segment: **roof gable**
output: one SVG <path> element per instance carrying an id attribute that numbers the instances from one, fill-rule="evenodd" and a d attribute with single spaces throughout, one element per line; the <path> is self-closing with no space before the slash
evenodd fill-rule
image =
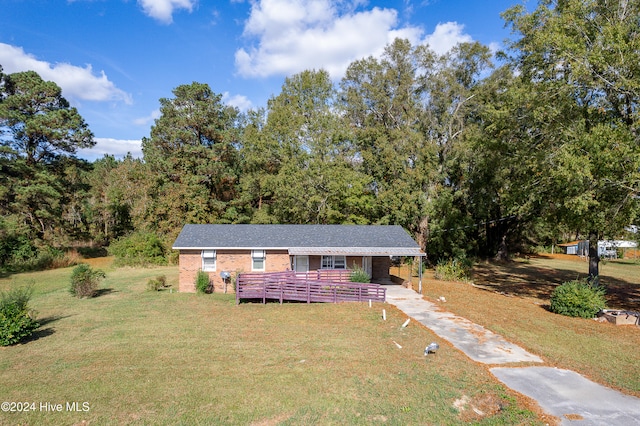
<path id="1" fill-rule="evenodd" d="M 402 227 L 395 225 L 386 226 L 382 225 L 251 225 L 247 224 L 227 225 L 197 225 L 189 224 L 184 226 L 180 234 L 173 245 L 173 249 L 286 249 L 295 248 L 299 251 L 303 248 L 328 249 L 338 249 L 354 251 L 366 251 L 372 248 L 383 249 L 396 249 L 402 252 L 419 254 L 421 250 L 417 244 Z"/>

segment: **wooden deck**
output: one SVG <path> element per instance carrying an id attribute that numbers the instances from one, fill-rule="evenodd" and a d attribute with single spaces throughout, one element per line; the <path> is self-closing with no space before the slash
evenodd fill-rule
<path id="1" fill-rule="evenodd" d="M 352 283 L 344 278 L 348 276 L 345 272 L 335 273 L 327 273 L 330 271 L 320 271 L 321 275 L 315 272 L 304 274 L 298 274 L 292 271 L 272 273 L 240 273 L 236 282 L 236 302 L 239 303 L 241 299 L 262 299 L 264 304 L 268 300 L 290 301 L 315 302 L 365 302 L 370 301 L 384 302 L 386 298 L 386 289 L 377 284 L 361 283 Z"/>

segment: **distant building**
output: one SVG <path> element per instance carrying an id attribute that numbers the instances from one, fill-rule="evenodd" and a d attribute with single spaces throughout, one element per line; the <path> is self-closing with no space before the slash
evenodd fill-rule
<path id="1" fill-rule="evenodd" d="M 588 240 L 576 240 L 568 243 L 558 244 L 558 247 L 561 247 L 564 253 L 571 255 L 576 255 L 584 257 L 588 256 L 589 244 Z"/>
<path id="2" fill-rule="evenodd" d="M 614 259 L 618 257 L 618 251 L 622 251 L 622 258 L 626 257 L 628 251 L 631 249 L 635 256 L 635 249 L 638 247 L 637 242 L 633 241 L 619 240 L 611 240 L 607 241 L 598 241 L 598 254 L 601 258 L 610 259 Z"/>
<path id="3" fill-rule="evenodd" d="M 633 241 L 619 240 L 602 240 L 598 242 L 598 256 L 604 259 L 617 259 L 620 250 L 623 254 L 623 258 L 628 256 L 633 257 L 637 257 L 637 242 Z M 589 253 L 589 240 L 577 240 L 575 241 L 560 244 L 556 245 L 561 248 L 565 254 L 581 256 L 582 257 L 588 257 Z"/>

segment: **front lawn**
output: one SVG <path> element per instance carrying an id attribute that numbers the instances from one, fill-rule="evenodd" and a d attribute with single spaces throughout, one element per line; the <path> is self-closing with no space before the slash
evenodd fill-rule
<path id="1" fill-rule="evenodd" d="M 177 288 L 177 266 L 147 269 L 117 268 L 101 264 L 107 275 L 98 298 L 77 300 L 68 293 L 71 268 L 18 275 L 0 280 L 0 289 L 32 283 L 35 291 L 31 302 L 42 324 L 32 340 L 13 346 L 0 348 L 0 377 L 2 401 L 34 403 L 30 412 L 0 412 L 0 424 L 220 424 L 456 424 L 472 420 L 483 424 L 541 424 L 550 420 L 537 416 L 525 402 L 494 379 L 484 366 L 478 365 L 416 322 L 400 327 L 407 317 L 390 305 L 346 304 L 236 304 L 233 295 L 178 294 L 174 291 L 146 292 L 147 280 L 165 274 L 170 285 Z M 436 355 L 422 356 L 425 345 L 438 340 L 441 348 Z M 386 309 L 387 321 L 382 321 L 382 309 Z"/>

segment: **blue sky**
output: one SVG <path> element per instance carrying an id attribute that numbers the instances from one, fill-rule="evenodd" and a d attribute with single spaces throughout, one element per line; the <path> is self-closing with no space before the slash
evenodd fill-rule
<path id="1" fill-rule="evenodd" d="M 78 153 L 80 157 L 92 160 L 107 153 L 122 157 L 128 152 L 140 157 L 140 139 L 149 135 L 154 120 L 159 114 L 159 99 L 172 97 L 172 90 L 181 84 L 206 83 L 228 103 L 244 110 L 266 106 L 267 99 L 279 93 L 285 77 L 307 69 L 327 69 L 336 82 L 341 78 L 348 64 L 363 57 L 379 55 L 383 48 L 396 37 L 408 38 L 413 44 L 428 43 L 435 51 L 443 53 L 458 42 L 474 40 L 498 49 L 510 35 L 499 14 L 520 0 L 408 0 L 386 1 L 347 0 L 223 0 L 219 1 L 191 0 L 0 0 L 0 63 L 6 73 L 34 70 L 46 80 L 56 81 L 64 95 L 86 120 L 97 141 L 96 148 Z"/>

